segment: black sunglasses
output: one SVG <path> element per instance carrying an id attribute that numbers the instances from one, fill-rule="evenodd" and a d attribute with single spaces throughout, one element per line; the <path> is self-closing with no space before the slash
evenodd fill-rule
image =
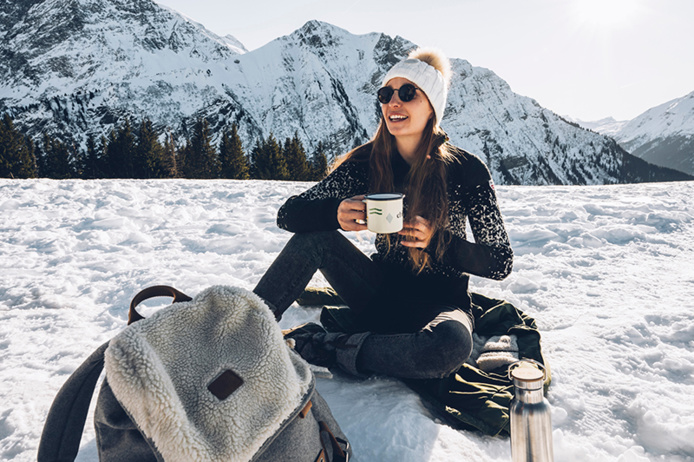
<path id="1" fill-rule="evenodd" d="M 416 91 L 420 89 L 411 84 L 407 83 L 397 89 L 399 99 L 403 102 L 408 102 L 413 100 L 416 95 Z M 377 92 L 378 101 L 382 104 L 388 104 L 396 90 L 389 86 L 381 87 Z"/>

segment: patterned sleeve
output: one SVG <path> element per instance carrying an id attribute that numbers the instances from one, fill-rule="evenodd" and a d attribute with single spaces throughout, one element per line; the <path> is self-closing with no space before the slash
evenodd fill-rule
<path id="1" fill-rule="evenodd" d="M 478 177 L 475 185 L 459 188 L 460 211 L 464 211 L 463 215 L 467 215 L 475 243 L 466 240 L 464 232 L 451 232 L 451 243 L 447 252 L 444 262 L 457 270 L 482 277 L 500 280 L 508 276 L 512 270 L 513 260 L 513 253 L 498 205 L 496 195 L 488 171 L 484 166 L 484 171 Z"/>
<path id="2" fill-rule="evenodd" d="M 341 201 L 347 198 L 367 193 L 367 163 L 347 162 L 342 164 L 321 181 L 309 189 L 299 195 L 290 197 L 278 211 L 277 224 L 280 228 L 292 232 L 326 231 L 339 229 L 339 224 L 337 218 L 337 210 Z"/>

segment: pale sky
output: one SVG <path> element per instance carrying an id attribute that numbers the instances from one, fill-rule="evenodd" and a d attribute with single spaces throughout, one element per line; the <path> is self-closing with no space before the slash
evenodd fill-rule
<path id="1" fill-rule="evenodd" d="M 694 91 L 694 0 L 436 0 L 432 1 L 332 0 L 154 0 L 184 14 L 219 35 L 231 34 L 252 51 L 281 36 L 290 34 L 311 19 L 325 21 L 355 34 L 383 32 L 391 36 L 399 35 L 421 46 L 433 46 L 442 49 L 449 57 L 465 59 L 473 65 L 490 69 L 506 81 L 516 93 L 534 98 L 543 106 L 561 115 L 588 121 L 612 116 L 619 120 L 632 119 L 648 109 Z"/>

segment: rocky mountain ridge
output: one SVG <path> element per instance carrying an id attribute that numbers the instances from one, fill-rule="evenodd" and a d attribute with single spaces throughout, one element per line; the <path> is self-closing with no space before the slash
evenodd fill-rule
<path id="1" fill-rule="evenodd" d="M 564 118 L 572 122 L 574 122 L 583 127 L 607 136 L 613 136 L 625 125 L 629 122 L 628 120 L 618 121 L 612 117 L 608 117 L 595 121 L 586 121 L 572 118 L 568 116 L 564 116 Z"/>
<path id="2" fill-rule="evenodd" d="M 197 118 L 206 117 L 215 134 L 235 122 L 247 150 L 259 139 L 272 133 L 279 140 L 298 134 L 309 152 L 320 143 L 332 154 L 339 154 L 370 139 L 379 121 L 375 94 L 387 69 L 405 56 L 415 45 L 404 38 L 375 33 L 356 35 L 326 23 L 312 20 L 290 35 L 279 38 L 249 53 L 236 39 L 219 37 L 188 18 L 148 0 L 22 0 L 0 6 L 0 112 L 8 112 L 23 130 L 36 139 L 43 133 L 71 137 L 83 144 L 88 135 L 102 136 L 127 118 L 150 118 L 160 130 L 169 129 L 182 141 Z M 688 179 L 676 172 L 654 167 L 628 154 L 610 138 L 582 128 L 541 107 L 536 101 L 513 93 L 507 83 L 487 69 L 475 67 L 465 60 L 452 58 L 454 75 L 442 125 L 454 144 L 479 155 L 488 163 L 497 184 L 597 184 Z"/>
<path id="3" fill-rule="evenodd" d="M 687 95 L 672 100 L 652 108 L 630 121 L 624 124 L 617 130 L 611 133 L 599 129 L 595 130 L 613 137 L 626 150 L 636 156 L 653 164 L 678 170 L 694 176 L 694 91 Z"/>

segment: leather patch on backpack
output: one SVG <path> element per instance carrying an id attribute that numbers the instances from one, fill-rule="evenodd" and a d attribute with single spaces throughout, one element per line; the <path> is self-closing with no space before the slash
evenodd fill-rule
<path id="1" fill-rule="evenodd" d="M 244 383 L 243 379 L 231 370 L 225 370 L 213 381 L 207 387 L 209 391 L 221 401 L 225 399 L 235 391 Z"/>

